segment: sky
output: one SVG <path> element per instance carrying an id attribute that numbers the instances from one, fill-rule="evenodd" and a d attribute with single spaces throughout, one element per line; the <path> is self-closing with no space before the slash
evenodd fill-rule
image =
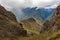
<path id="1" fill-rule="evenodd" d="M 40 7 L 47 8 L 54 8 L 58 6 L 59 4 L 60 6 L 60 0 L 0 0 L 0 4 L 4 6 L 4 7 L 8 9 L 17 8 L 22 8 L 31 7 L 35 7 L 42 8 Z"/>

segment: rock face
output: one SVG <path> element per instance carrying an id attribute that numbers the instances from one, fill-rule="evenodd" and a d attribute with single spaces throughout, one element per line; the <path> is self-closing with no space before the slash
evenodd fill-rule
<path id="1" fill-rule="evenodd" d="M 60 29 L 60 5 L 59 5 L 56 10 L 54 17 L 55 17 L 55 24 L 53 28 L 55 30 L 56 30 Z"/>
<path id="2" fill-rule="evenodd" d="M 22 34 L 24 37 L 27 33 L 27 31 L 21 28 L 24 28 L 22 27 L 21 26 L 19 23 L 17 23 L 15 15 L 11 12 L 6 10 L 5 8 L 0 5 L 0 37 L 10 37 L 21 36 Z"/>
<path id="3" fill-rule="evenodd" d="M 3 15 L 11 20 L 16 21 L 16 17 L 15 16 L 12 12 L 4 10 L 6 9 L 0 5 L 0 14 Z"/>
<path id="4" fill-rule="evenodd" d="M 58 20 L 59 20 L 60 16 L 60 4 L 56 9 L 55 13 L 54 14 L 51 18 L 51 19 L 46 21 L 43 25 L 44 25 L 43 31 L 52 29 L 53 30 L 54 30 L 58 27 L 55 25 Z"/>

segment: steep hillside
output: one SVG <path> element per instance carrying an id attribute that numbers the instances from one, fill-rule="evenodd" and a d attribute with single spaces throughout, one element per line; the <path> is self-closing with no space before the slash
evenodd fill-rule
<path id="1" fill-rule="evenodd" d="M 36 34 L 39 34 L 41 29 L 41 26 L 43 26 L 43 25 L 40 25 L 40 23 L 37 22 L 38 20 L 35 20 L 34 18 L 29 18 L 29 19 L 24 20 L 20 22 L 23 24 L 23 26 L 28 32 L 31 32 L 31 33 L 36 33 Z M 42 23 L 41 24 L 42 24 Z"/>
<path id="2" fill-rule="evenodd" d="M 23 28 L 22 30 L 23 27 L 18 23 L 17 23 L 15 15 L 11 12 L 6 10 L 5 8 L 0 5 L 0 37 L 14 37 L 24 35 L 26 35 L 26 32 Z M 23 31 L 23 32 L 22 33 L 22 31 Z M 24 32 L 25 32 L 25 33 L 24 34 Z"/>
<path id="3" fill-rule="evenodd" d="M 6 9 L 0 5 L 0 14 L 3 15 L 11 20 L 16 21 L 16 17 L 15 16 L 12 12 L 8 11 L 6 11 Z"/>
<path id="4" fill-rule="evenodd" d="M 60 7 L 59 5 L 56 9 L 56 10 L 51 18 L 44 23 L 45 29 L 49 30 L 49 29 L 53 28 L 54 29 L 56 26 L 56 25 L 55 25 L 58 20 L 59 20 L 60 16 Z M 54 26 L 55 26 L 54 28 L 53 25 Z"/>
<path id="5" fill-rule="evenodd" d="M 56 10 L 53 16 L 52 15 L 52 20 L 49 21 L 52 23 L 49 24 L 53 26 L 49 29 L 49 33 L 48 34 L 50 35 L 48 39 L 49 40 L 60 40 L 60 4 L 56 9 Z M 51 21 L 52 21 L 53 22 L 51 22 Z M 52 34 L 54 35 L 51 35 Z"/>
<path id="6" fill-rule="evenodd" d="M 59 24 L 60 18 L 60 7 L 59 5 L 56 9 L 56 11 L 52 18 L 53 20 L 53 24 L 54 22 L 53 27 L 54 25 L 53 29 L 56 30 L 60 27 L 60 22 Z M 52 23 L 52 22 L 51 21 L 51 23 Z"/>

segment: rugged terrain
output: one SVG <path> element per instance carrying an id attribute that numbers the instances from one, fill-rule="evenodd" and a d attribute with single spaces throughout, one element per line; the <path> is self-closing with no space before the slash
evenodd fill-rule
<path id="1" fill-rule="evenodd" d="M 60 40 L 60 6 L 59 6 L 56 8 L 56 11 L 54 12 L 53 16 L 43 24 L 44 26 L 41 28 L 41 26 L 40 26 L 40 34 L 36 36 L 26 37 L 27 38 L 21 39 L 24 40 L 25 39 L 25 40 Z M 30 22 L 26 24 L 29 24 Z M 25 22 L 26 23 L 27 20 Z M 31 23 L 33 23 L 31 22 Z M 25 24 L 24 25 L 25 25 Z"/>
<path id="2" fill-rule="evenodd" d="M 54 15 L 51 18 L 50 20 L 48 20 L 44 24 L 40 23 L 39 21 L 33 18 L 29 18 L 29 19 L 23 20 L 19 23 L 16 21 L 16 18 L 15 15 L 11 12 L 6 10 L 5 8 L 0 5 L 0 40 L 60 40 L 60 6 L 57 7 L 55 12 Z M 37 33 L 38 35 L 36 35 Z M 30 32 L 30 35 L 29 35 Z M 34 34 L 35 34 L 35 35 Z M 31 36 L 30 36 L 31 35 Z"/>
<path id="3" fill-rule="evenodd" d="M 0 37 L 14 37 L 24 35 L 22 32 L 22 31 L 25 32 L 26 32 L 23 28 L 22 30 L 23 27 L 16 21 L 16 17 L 15 16 L 12 12 L 8 11 L 3 7 L 0 5 Z M 25 34 L 26 36 L 26 33 Z"/>
<path id="4" fill-rule="evenodd" d="M 27 30 L 28 33 L 40 34 L 40 31 L 43 26 L 43 24 L 36 19 L 34 18 L 28 18 L 30 19 L 22 20 L 21 23 L 23 24 L 23 28 L 26 30 Z"/>

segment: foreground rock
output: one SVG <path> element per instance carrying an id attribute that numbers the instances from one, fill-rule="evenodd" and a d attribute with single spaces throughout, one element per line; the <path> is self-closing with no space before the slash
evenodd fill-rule
<path id="1" fill-rule="evenodd" d="M 6 10 L 5 8 L 0 5 L 0 37 L 9 37 L 22 36 L 26 36 L 27 35 L 27 31 L 23 29 L 23 27 L 18 23 L 17 23 L 15 15 L 11 12 Z"/>

